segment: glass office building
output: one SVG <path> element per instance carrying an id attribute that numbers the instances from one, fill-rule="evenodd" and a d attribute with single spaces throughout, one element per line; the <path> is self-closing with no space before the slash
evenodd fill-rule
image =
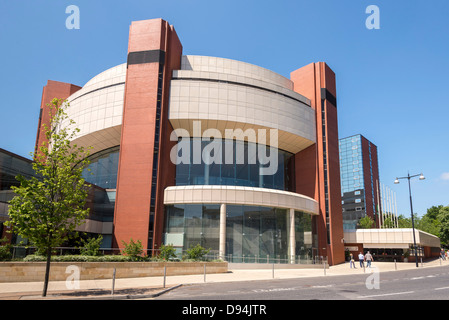
<path id="1" fill-rule="evenodd" d="M 355 135 L 350 137 L 339 139 L 341 183 L 342 201 L 343 226 L 345 230 L 357 228 L 359 219 L 369 215 L 377 224 L 378 212 L 378 191 L 379 179 L 377 155 L 377 147 L 361 135 Z"/>

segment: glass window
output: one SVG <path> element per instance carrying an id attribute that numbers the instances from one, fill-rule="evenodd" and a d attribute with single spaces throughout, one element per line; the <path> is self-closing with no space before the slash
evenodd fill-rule
<path id="1" fill-rule="evenodd" d="M 261 164 L 258 160 L 257 149 L 257 144 L 242 141 L 222 139 L 221 143 L 222 159 L 221 163 L 217 163 L 205 164 L 202 158 L 200 163 L 194 163 L 194 151 L 193 145 L 198 141 L 191 138 L 190 149 L 191 158 L 190 165 L 184 164 L 178 164 L 176 167 L 176 185 L 224 185 L 243 186 L 260 187 L 283 190 L 287 189 L 285 178 L 288 160 L 293 155 L 284 151 L 272 148 L 268 152 L 276 152 L 278 157 L 277 160 L 277 169 L 273 175 L 260 175 Z M 201 146 L 203 150 L 211 142 L 207 141 L 202 141 Z"/>
<path id="2" fill-rule="evenodd" d="M 83 170 L 83 178 L 88 182 L 98 186 L 105 189 L 116 189 L 117 180 L 117 176 L 119 157 L 119 145 L 99 152 L 94 154 L 89 157 L 90 163 L 88 167 Z"/>
<path id="3" fill-rule="evenodd" d="M 216 204 L 206 204 L 202 206 L 202 231 L 201 246 L 207 249 L 215 250 L 219 250 L 219 239 L 218 234 L 219 236 L 220 218 L 220 205 Z"/>
<path id="4" fill-rule="evenodd" d="M 264 263 L 275 262 L 288 263 L 288 239 L 289 227 L 288 210 L 268 207 L 256 206 L 226 205 L 226 259 L 232 262 L 255 262 Z M 219 240 L 220 204 L 185 204 L 166 206 L 165 239 L 179 239 L 179 235 L 183 240 L 178 242 L 178 250 L 185 250 L 199 243 L 204 247 L 218 253 Z M 311 258 L 312 238 L 312 230 L 311 215 L 300 212 L 295 212 L 296 254 L 304 256 L 309 255 Z"/>
<path id="5" fill-rule="evenodd" d="M 193 204 L 191 205 L 185 205 L 184 211 L 185 225 L 185 231 L 184 248 L 187 249 L 198 244 L 201 244 L 202 234 L 202 204 Z"/>

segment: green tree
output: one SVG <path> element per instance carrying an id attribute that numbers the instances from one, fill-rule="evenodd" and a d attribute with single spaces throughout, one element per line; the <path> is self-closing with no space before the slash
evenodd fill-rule
<path id="1" fill-rule="evenodd" d="M 358 224 L 361 229 L 370 229 L 374 225 L 374 221 L 370 216 L 367 216 L 360 218 Z"/>
<path id="2" fill-rule="evenodd" d="M 427 210 L 426 217 L 427 215 L 430 219 L 434 220 L 438 219 L 438 215 L 440 214 L 440 210 L 444 207 L 443 205 L 439 205 L 437 206 L 432 206 L 432 207 L 427 209 Z"/>
<path id="3" fill-rule="evenodd" d="M 411 228 L 412 226 L 411 218 L 407 218 L 403 215 L 402 214 L 398 216 L 398 227 L 401 228 Z"/>
<path id="4" fill-rule="evenodd" d="M 382 226 L 384 228 L 394 228 L 395 224 L 393 220 L 390 216 L 384 215 L 384 218 Z"/>
<path id="5" fill-rule="evenodd" d="M 78 132 L 79 128 L 72 128 L 74 121 L 69 119 L 65 111 L 69 105 L 62 100 L 54 98 L 50 105 L 50 125 L 44 125 L 47 141 L 40 146 L 33 156 L 34 160 L 33 167 L 37 177 L 26 179 L 21 176 L 15 177 L 21 184 L 17 187 L 12 187 L 16 195 L 10 202 L 9 213 L 10 220 L 7 224 L 12 227 L 12 231 L 27 239 L 41 251 L 46 253 L 46 269 L 44 282 L 43 297 L 47 294 L 52 248 L 59 246 L 72 234 L 77 226 L 81 224 L 88 214 L 85 204 L 88 193 L 88 187 L 82 176 L 82 171 L 88 164 L 87 157 L 89 153 L 85 148 L 70 143 Z"/>
<path id="6" fill-rule="evenodd" d="M 449 206 L 448 206 L 440 208 L 437 218 L 440 222 L 439 227 L 439 233 L 441 242 L 445 245 L 449 244 Z"/>
<path id="7" fill-rule="evenodd" d="M 417 221 L 415 219 L 415 227 L 418 229 L 423 231 L 434 235 L 438 237 L 440 236 L 440 225 L 441 223 L 437 216 L 434 217 L 436 218 L 432 218 L 432 215 L 427 215 L 427 214 L 422 217 L 423 218 L 418 218 Z"/>

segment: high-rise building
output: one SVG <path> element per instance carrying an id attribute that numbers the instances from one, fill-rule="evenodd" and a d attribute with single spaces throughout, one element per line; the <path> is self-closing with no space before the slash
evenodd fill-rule
<path id="1" fill-rule="evenodd" d="M 343 226 L 345 230 L 350 229 L 356 229 L 360 218 L 367 216 L 371 217 L 375 223 L 374 227 L 379 227 L 379 214 L 381 206 L 380 199 L 381 195 L 380 190 L 379 173 L 377 147 L 363 136 L 359 134 L 345 138 L 339 139 L 340 161 L 341 187 L 341 197 L 343 221 Z"/>
<path id="2" fill-rule="evenodd" d="M 239 61 L 215 57 L 183 55 L 181 42 L 173 26 L 161 19 L 132 22 L 130 29 L 127 62 L 111 68 L 94 77 L 82 87 L 53 81 L 49 81 L 43 92 L 41 115 L 46 114 L 46 104 L 54 97 L 66 99 L 70 105 L 67 113 L 81 131 L 73 142 L 80 146 L 93 146 L 90 166 L 93 175 L 86 175 L 86 180 L 105 190 L 109 201 L 116 204 L 112 214 L 91 216 L 83 231 L 103 234 L 111 246 L 122 249 L 124 242 L 140 240 L 147 251 L 157 249 L 163 244 L 172 244 L 181 251 L 198 243 L 230 261 L 268 262 L 277 259 L 287 262 L 310 259 L 317 256 L 327 257 L 330 265 L 344 262 L 335 74 L 324 62 L 312 63 L 291 73 L 290 79 L 258 66 Z M 42 136 L 38 136 L 37 142 L 42 144 Z M 48 120 L 40 118 L 39 125 Z"/>

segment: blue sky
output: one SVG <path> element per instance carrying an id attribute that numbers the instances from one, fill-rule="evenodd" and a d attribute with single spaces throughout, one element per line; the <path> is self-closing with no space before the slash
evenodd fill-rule
<path id="1" fill-rule="evenodd" d="M 284 1 L 242 0 L 238 1 L 192 0 L 136 1 L 23 0 L 0 2 L 0 83 L 1 103 L 0 148 L 28 157 L 34 147 L 42 88 L 48 79 L 83 85 L 92 77 L 111 67 L 126 62 L 128 34 L 131 21 L 162 17 L 175 27 L 183 45 L 183 53 L 214 56 L 240 60 L 267 68 L 288 77 L 291 71 L 313 62 L 325 61 L 337 74 L 337 94 L 340 138 L 360 133 L 378 146 L 381 182 L 396 192 L 398 212 L 410 217 L 408 190 L 405 179 L 398 185 L 393 184 L 395 177 L 423 172 L 427 179 L 423 181 L 413 180 L 412 185 L 414 211 L 422 216 L 431 205 L 449 205 L 449 103 L 443 93 L 449 90 L 449 27 L 447 23 L 449 4 L 448 0 L 417 1 L 353 0 L 304 0 Z M 380 30 L 369 30 L 365 27 L 366 9 L 370 5 L 377 5 L 380 10 Z M 70 30 L 65 27 L 66 9 L 70 5 L 77 5 L 80 10 L 80 30 Z"/>

